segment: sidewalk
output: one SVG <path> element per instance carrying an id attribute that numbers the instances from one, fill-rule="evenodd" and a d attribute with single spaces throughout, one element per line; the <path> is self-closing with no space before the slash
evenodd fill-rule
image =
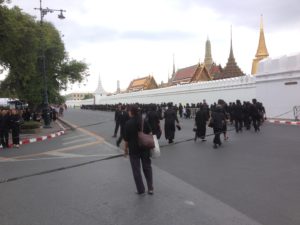
<path id="1" fill-rule="evenodd" d="M 41 128 L 38 133 L 30 134 L 20 134 L 20 145 L 28 144 L 36 142 L 38 142 L 53 138 L 60 136 L 64 134 L 66 129 L 59 121 L 56 121 L 51 123 L 51 128 Z M 12 143 L 10 143 L 9 146 L 12 147 Z"/>

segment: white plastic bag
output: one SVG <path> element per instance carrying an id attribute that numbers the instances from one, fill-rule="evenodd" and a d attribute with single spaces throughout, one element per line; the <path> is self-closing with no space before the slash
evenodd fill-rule
<path id="1" fill-rule="evenodd" d="M 155 146 L 152 150 L 151 148 L 151 157 L 154 158 L 158 158 L 160 155 L 160 148 L 157 137 L 156 135 L 153 135 L 154 142 Z"/>

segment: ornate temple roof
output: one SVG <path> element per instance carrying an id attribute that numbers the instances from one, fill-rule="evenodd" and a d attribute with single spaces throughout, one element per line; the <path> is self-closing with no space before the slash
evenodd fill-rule
<path id="1" fill-rule="evenodd" d="M 150 76 L 142 77 L 144 78 L 139 78 L 132 80 L 127 90 L 130 91 L 137 91 L 141 90 L 157 88 L 158 87 L 154 78 L 153 77 L 153 76 L 148 75 Z"/>
<path id="2" fill-rule="evenodd" d="M 241 70 L 237 64 L 234 57 L 232 43 L 232 31 L 231 34 L 231 39 L 230 54 L 228 60 L 228 61 L 222 73 L 221 74 L 220 79 L 230 78 L 232 77 L 243 76 L 245 75 Z"/>
<path id="3" fill-rule="evenodd" d="M 184 68 L 176 70 L 178 71 L 173 75 L 172 82 L 173 83 L 186 82 L 190 82 L 195 73 L 197 68 L 198 68 L 198 64 Z"/>
<path id="4" fill-rule="evenodd" d="M 223 69 L 221 65 L 216 65 L 214 62 L 211 66 L 211 67 L 209 71 L 209 72 L 211 76 L 214 80 L 221 79 L 221 76 Z"/>

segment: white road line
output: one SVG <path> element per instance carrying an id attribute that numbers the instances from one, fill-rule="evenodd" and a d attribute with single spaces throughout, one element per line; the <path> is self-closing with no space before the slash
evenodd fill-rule
<path id="1" fill-rule="evenodd" d="M 86 137 L 88 138 L 83 138 L 67 142 L 64 142 L 63 145 L 67 145 L 76 143 L 80 142 L 91 141 L 95 141 L 97 140 L 93 137 Z"/>
<path id="2" fill-rule="evenodd" d="M 71 140 L 81 137 L 87 137 L 87 135 L 85 134 L 80 134 L 82 135 L 77 135 L 63 138 L 63 140 Z"/>
<path id="3" fill-rule="evenodd" d="M 12 162 L 17 160 L 9 158 L 0 157 L 0 162 Z"/>
<path id="4" fill-rule="evenodd" d="M 15 159 L 8 161 L 9 160 L 3 161 L 0 160 L 0 163 L 5 162 L 15 162 L 32 161 L 48 160 L 59 159 L 67 159 L 84 158 L 102 157 L 104 158 L 117 155 L 119 154 L 108 154 L 90 155 L 82 155 L 70 154 L 66 154 L 66 156 L 58 157 L 46 157 L 38 158 L 20 159 Z M 68 155 L 70 156 L 67 156 Z"/>
<path id="5" fill-rule="evenodd" d="M 45 155 L 48 155 L 60 157 L 77 157 L 81 155 L 77 154 L 67 153 L 59 152 L 48 152 L 50 153 L 45 153 Z"/>

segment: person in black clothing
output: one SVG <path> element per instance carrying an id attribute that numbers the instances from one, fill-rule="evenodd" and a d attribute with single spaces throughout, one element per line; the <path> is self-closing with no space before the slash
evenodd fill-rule
<path id="1" fill-rule="evenodd" d="M 134 105 L 129 108 L 129 115 L 130 119 L 126 122 L 125 127 L 124 139 L 125 141 L 125 147 L 124 151 L 126 156 L 129 154 L 130 161 L 132 169 L 133 175 L 137 190 L 137 194 L 141 195 L 145 194 L 145 188 L 142 177 L 141 170 L 141 165 L 142 163 L 143 172 L 146 179 L 148 190 L 148 194 L 153 195 L 153 179 L 151 163 L 150 154 L 150 149 L 144 149 L 139 146 L 138 141 L 138 132 L 141 131 L 141 127 L 142 120 L 140 114 L 139 116 L 138 107 Z"/>
<path id="2" fill-rule="evenodd" d="M 165 122 L 164 128 L 165 132 L 165 138 L 169 141 L 169 145 L 171 142 L 172 144 L 175 137 L 175 121 L 177 122 L 177 126 L 180 127 L 178 118 L 177 117 L 175 110 L 173 110 L 172 103 L 168 103 L 168 109 L 166 110 L 164 114 Z"/>
<path id="3" fill-rule="evenodd" d="M 211 113 L 211 117 L 213 129 L 215 136 L 213 141 L 214 145 L 213 147 L 216 148 L 218 148 L 219 145 L 220 147 L 222 143 L 221 142 L 220 136 L 223 131 L 223 127 L 226 120 L 225 116 L 222 110 L 222 106 L 217 104 L 215 110 Z"/>
<path id="4" fill-rule="evenodd" d="M 4 148 L 8 148 L 9 146 L 9 137 L 10 115 L 8 110 L 2 110 L 2 118 L 0 128 L 1 126 L 2 133 L 2 137 L 1 139 L 2 143 L 2 147 Z"/>
<path id="5" fill-rule="evenodd" d="M 251 126 L 250 113 L 250 103 L 248 102 L 244 102 L 243 107 L 244 123 L 245 128 L 248 130 L 250 130 Z"/>
<path id="6" fill-rule="evenodd" d="M 183 114 L 183 107 L 181 103 L 180 102 L 178 109 L 180 118 L 182 118 Z"/>
<path id="7" fill-rule="evenodd" d="M 252 103 L 250 107 L 250 114 L 252 119 L 254 130 L 255 128 L 255 132 L 260 131 L 260 125 L 261 117 L 260 115 L 258 106 L 257 101 L 258 100 L 254 99 L 253 98 Z"/>
<path id="8" fill-rule="evenodd" d="M 24 110 L 26 111 L 23 113 L 23 117 L 24 121 L 30 121 L 31 114 L 29 109 L 28 108 Z"/>
<path id="9" fill-rule="evenodd" d="M 237 132 L 242 132 L 243 122 L 243 108 L 241 103 L 240 100 L 236 100 L 236 103 L 234 107 L 233 105 L 233 113 L 235 125 L 236 132 L 239 133 Z"/>
<path id="10" fill-rule="evenodd" d="M 14 147 L 19 148 L 20 136 L 20 131 L 21 117 L 17 111 L 16 110 L 12 110 L 12 113 L 10 117 L 10 125 L 12 132 L 12 139 Z"/>
<path id="11" fill-rule="evenodd" d="M 120 127 L 120 135 L 116 143 L 119 148 L 121 142 L 122 142 L 124 136 L 125 130 L 125 125 L 127 121 L 129 118 L 129 116 L 126 110 L 126 106 L 124 105 L 121 106 L 121 111 L 118 116 L 117 120 L 119 121 Z"/>
<path id="12" fill-rule="evenodd" d="M 202 141 L 206 141 L 205 137 L 206 135 L 206 124 L 209 118 L 208 114 L 202 103 L 198 106 L 200 107 L 199 111 L 197 111 L 195 119 L 196 130 L 195 141 L 196 141 L 198 137 L 202 139 Z"/>
<path id="13" fill-rule="evenodd" d="M 145 133 L 152 133 L 152 134 L 157 136 L 158 139 L 160 139 L 162 133 L 160 125 L 160 117 L 156 109 L 156 105 L 154 104 L 153 103 L 150 107 L 150 109 L 146 115 L 145 119 L 144 120 L 144 129 Z"/>
<path id="14" fill-rule="evenodd" d="M 117 134 L 119 129 L 120 123 L 118 119 L 119 119 L 119 116 L 121 112 L 121 104 L 119 104 L 115 112 L 115 118 L 114 116 L 115 122 L 115 128 L 113 137 L 117 137 Z"/>

